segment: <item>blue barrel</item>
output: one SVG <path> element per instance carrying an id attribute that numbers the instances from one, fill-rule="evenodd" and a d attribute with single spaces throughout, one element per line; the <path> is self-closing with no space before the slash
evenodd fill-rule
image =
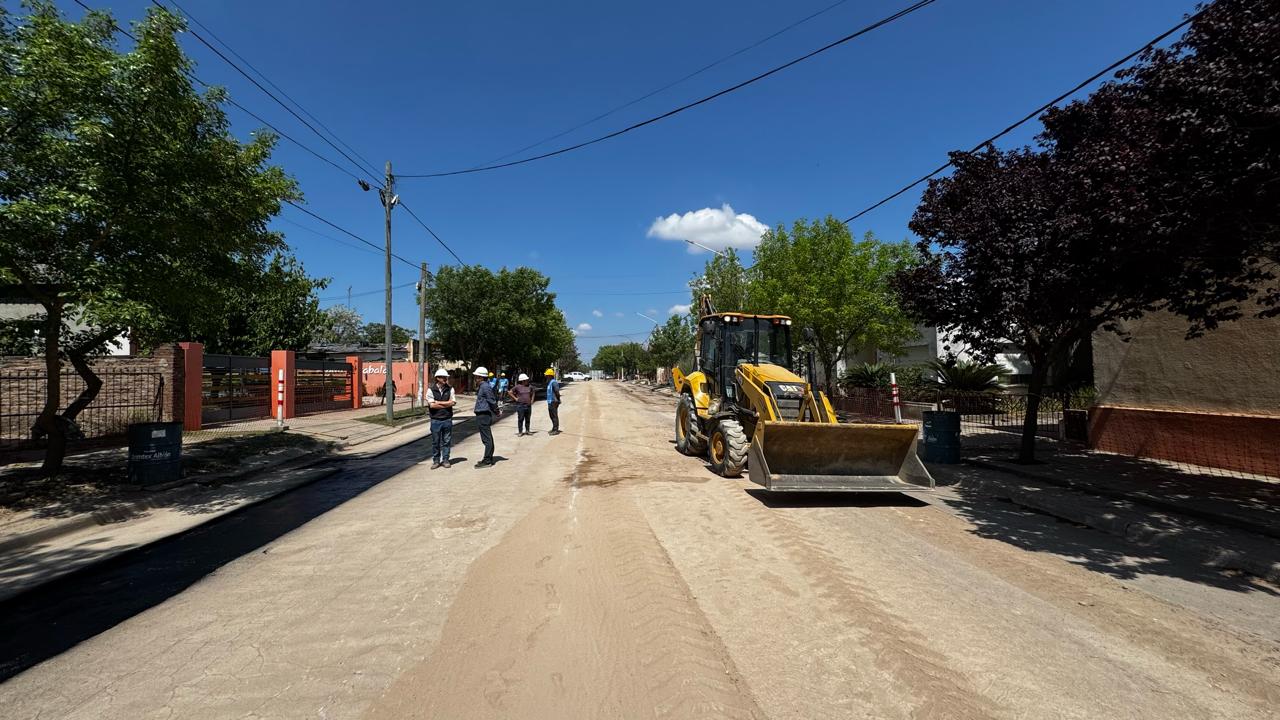
<path id="1" fill-rule="evenodd" d="M 147 486 L 175 481 L 181 479 L 182 423 L 178 422 L 134 423 L 128 427 L 128 473 L 129 483 L 140 486 Z"/>
<path id="2" fill-rule="evenodd" d="M 955 464 L 960 462 L 960 414 L 952 411 L 924 411 L 923 416 L 923 459 L 927 462 L 946 464 Z"/>

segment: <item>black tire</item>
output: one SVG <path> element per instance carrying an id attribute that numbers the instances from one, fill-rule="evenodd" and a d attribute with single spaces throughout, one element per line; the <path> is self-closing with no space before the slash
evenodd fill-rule
<path id="1" fill-rule="evenodd" d="M 748 440 L 742 426 L 737 420 L 723 419 L 718 422 L 712 431 L 707 450 L 709 460 L 717 473 L 726 478 L 735 478 L 740 476 L 747 462 Z"/>
<path id="2" fill-rule="evenodd" d="M 702 434 L 696 410 L 696 406 L 691 395 L 682 394 L 676 408 L 675 435 L 677 450 L 683 454 L 693 456 L 700 456 L 706 452 L 706 436 Z"/>

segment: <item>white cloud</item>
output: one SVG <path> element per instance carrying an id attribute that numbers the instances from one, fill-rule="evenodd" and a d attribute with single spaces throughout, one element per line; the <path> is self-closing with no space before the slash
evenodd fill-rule
<path id="1" fill-rule="evenodd" d="M 619 311 L 614 313 L 614 316 L 620 318 L 625 317 L 625 313 Z"/>
<path id="2" fill-rule="evenodd" d="M 658 311 L 654 308 L 651 308 L 647 309 L 646 314 L 651 315 L 657 315 Z"/>
<path id="3" fill-rule="evenodd" d="M 668 310 L 668 315 L 681 315 L 689 313 L 691 305 L 687 304 L 677 304 L 670 307 Z"/>
<path id="4" fill-rule="evenodd" d="M 600 310 L 599 309 L 595 309 L 593 310 L 592 311 L 592 315 L 598 318 L 599 318 L 603 317 L 604 313 Z"/>
<path id="5" fill-rule="evenodd" d="M 705 208 L 680 214 L 673 214 L 655 219 L 648 231 L 647 236 L 665 240 L 692 241 L 717 250 L 729 248 L 750 248 L 756 246 L 767 227 L 750 214 L 738 213 L 727 202 L 718 209 Z M 694 245 L 688 245 L 691 255 L 706 251 Z"/>
<path id="6" fill-rule="evenodd" d="M 579 331 L 589 331 L 593 329 L 591 324 L 585 322 L 578 324 L 577 329 Z"/>

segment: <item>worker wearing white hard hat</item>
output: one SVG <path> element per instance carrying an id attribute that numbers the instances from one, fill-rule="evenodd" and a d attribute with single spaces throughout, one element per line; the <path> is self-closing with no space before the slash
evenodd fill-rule
<path id="1" fill-rule="evenodd" d="M 473 370 L 473 375 L 481 379 L 477 388 L 474 412 L 477 424 L 477 430 L 485 449 L 484 457 L 474 467 L 481 468 L 491 467 L 494 463 L 494 444 L 491 425 L 498 410 L 498 401 L 496 392 L 492 383 L 484 381 L 490 375 L 485 367 L 481 366 Z"/>
<path id="2" fill-rule="evenodd" d="M 524 373 L 520 373 L 517 378 L 517 383 L 508 390 L 508 398 L 516 404 L 518 430 L 517 436 L 531 435 L 531 407 L 534 397 L 534 391 L 530 384 L 530 377 Z"/>
<path id="3" fill-rule="evenodd" d="M 435 382 L 430 389 L 428 409 L 431 420 L 432 458 L 431 469 L 449 468 L 452 431 L 453 408 L 456 403 L 454 391 L 448 382 L 449 374 L 445 369 L 441 368 L 434 373 Z"/>

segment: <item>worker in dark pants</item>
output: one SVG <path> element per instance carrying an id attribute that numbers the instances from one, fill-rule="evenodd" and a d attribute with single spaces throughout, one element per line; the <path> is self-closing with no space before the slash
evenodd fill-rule
<path id="1" fill-rule="evenodd" d="M 517 378 L 517 383 L 508 392 L 509 399 L 516 404 L 518 429 L 517 436 L 531 435 L 531 407 L 534 395 L 528 375 L 524 373 L 520 373 Z"/>
<path id="2" fill-rule="evenodd" d="M 546 400 L 549 416 L 552 426 L 549 435 L 556 435 L 560 434 L 558 414 L 561 400 L 560 393 L 560 382 L 556 379 L 554 369 L 549 368 L 544 373 L 547 379 L 546 390 Z"/>
<path id="3" fill-rule="evenodd" d="M 478 380 L 477 396 L 474 411 L 476 419 L 478 432 L 485 449 L 484 457 L 474 466 L 478 468 L 491 467 L 494 463 L 494 443 L 491 425 L 498 410 L 497 396 L 493 384 L 487 381 L 489 374 L 486 368 L 482 366 L 475 369 L 473 374 Z"/>
<path id="4" fill-rule="evenodd" d="M 456 403 L 453 389 L 448 383 L 449 373 L 442 367 L 435 372 L 435 382 L 428 392 L 429 413 L 431 420 L 430 425 L 432 441 L 432 462 L 431 469 L 450 467 L 450 460 L 453 408 Z"/>

